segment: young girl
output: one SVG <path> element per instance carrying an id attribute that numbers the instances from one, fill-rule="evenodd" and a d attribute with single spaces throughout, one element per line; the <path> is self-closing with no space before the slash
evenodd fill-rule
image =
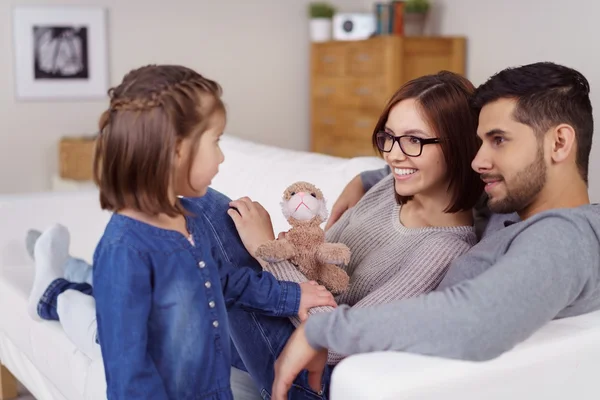
<path id="1" fill-rule="evenodd" d="M 269 273 L 262 273 L 222 256 L 220 250 L 223 244 L 213 232 L 213 220 L 206 217 L 222 204 L 214 196 L 206 202 L 201 200 L 224 158 L 218 144 L 225 125 L 225 112 L 218 84 L 187 68 L 176 66 L 145 66 L 127 74 L 120 85 L 110 91 L 110 108 L 101 117 L 94 164 L 94 179 L 99 188 L 101 208 L 114 212 L 93 255 L 93 291 L 97 315 L 98 337 L 106 374 L 108 399 L 232 399 L 230 384 L 231 357 L 227 308 L 235 307 L 270 316 L 294 316 L 316 305 L 335 304 L 330 294 L 322 286 L 278 281 Z M 92 294 L 92 287 L 86 283 L 72 283 L 62 279 L 68 258 L 68 233 L 64 227 L 56 226 L 44 233 L 35 243 L 36 275 L 30 298 L 30 312 L 34 318 L 61 320 L 57 308 L 60 297 L 68 293 Z"/>
<path id="2" fill-rule="evenodd" d="M 368 307 L 416 296 L 434 290 L 444 276 L 451 262 L 476 243 L 472 209 L 482 193 L 483 183 L 470 166 L 479 146 L 476 134 L 477 119 L 469 104 L 474 88 L 468 80 L 456 74 L 443 72 L 435 75 L 421 77 L 407 83 L 393 96 L 384 110 L 373 132 L 372 141 L 393 172 L 374 187 L 327 232 L 326 241 L 345 243 L 353 254 L 346 270 L 351 277 L 349 290 L 336 297 L 337 302 L 355 307 Z M 230 317 L 233 340 L 247 370 L 262 391 L 270 394 L 273 381 L 275 360 L 300 321 L 294 319 L 250 315 L 243 310 L 230 310 Z M 268 218 L 261 218 L 266 212 L 248 199 L 241 199 L 232 203 L 240 212 L 232 217 L 249 252 L 253 254 L 258 246 L 273 234 Z M 290 398 L 326 398 L 330 371 L 345 355 L 330 352 L 322 393 L 315 393 L 308 384 L 306 375 L 299 376 L 290 392 Z M 307 279 L 289 262 L 263 266 L 279 278 L 301 282 Z M 385 342 L 372 350 L 386 350 Z M 330 310 L 314 308 L 311 313 Z M 363 334 L 369 335 L 366 326 Z"/>

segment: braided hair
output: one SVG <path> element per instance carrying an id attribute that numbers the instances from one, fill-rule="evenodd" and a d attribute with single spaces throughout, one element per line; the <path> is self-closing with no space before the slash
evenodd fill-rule
<path id="1" fill-rule="evenodd" d="M 202 133 L 207 130 L 209 117 L 216 111 L 225 111 L 221 99 L 222 91 L 219 84 L 186 67 L 174 65 L 149 65 L 131 71 L 125 75 L 121 83 L 108 91 L 110 102 L 109 108 L 102 113 L 99 122 L 99 134 L 96 143 L 94 161 L 94 180 L 100 190 L 100 203 L 102 208 L 113 211 L 130 208 L 152 215 L 163 213 L 172 216 L 185 213 L 177 200 L 174 205 L 169 191 L 172 184 L 176 149 L 183 139 L 191 138 L 196 144 Z M 191 145 L 192 153 L 199 146 Z"/>

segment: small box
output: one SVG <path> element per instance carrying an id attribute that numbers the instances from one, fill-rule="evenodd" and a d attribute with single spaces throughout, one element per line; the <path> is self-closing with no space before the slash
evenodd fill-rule
<path id="1" fill-rule="evenodd" d="M 59 147 L 59 173 L 61 178 L 82 181 L 93 180 L 93 160 L 96 137 L 85 136 L 83 137 L 65 137 L 60 140 Z"/>
<path id="2" fill-rule="evenodd" d="M 375 34 L 377 24 L 375 15 L 371 13 L 336 13 L 333 18 L 333 38 L 336 40 L 362 40 L 370 38 L 371 36 Z"/>

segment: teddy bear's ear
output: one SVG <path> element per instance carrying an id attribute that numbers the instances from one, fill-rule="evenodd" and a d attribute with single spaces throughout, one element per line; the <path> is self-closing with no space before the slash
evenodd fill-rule
<path id="1" fill-rule="evenodd" d="M 318 215 L 322 220 L 323 221 L 327 220 L 328 216 L 328 213 L 326 200 L 323 196 L 323 198 L 320 205 Z"/>
<path id="2" fill-rule="evenodd" d="M 283 214 L 287 221 L 291 216 L 291 212 L 289 208 L 288 206 L 287 208 L 288 201 L 284 198 L 281 202 L 280 204 L 282 211 Z"/>

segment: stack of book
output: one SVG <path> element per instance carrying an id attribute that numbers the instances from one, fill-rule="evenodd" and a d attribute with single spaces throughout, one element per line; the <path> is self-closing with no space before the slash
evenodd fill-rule
<path id="1" fill-rule="evenodd" d="M 375 5 L 375 10 L 376 22 L 377 20 L 375 35 L 397 35 L 404 36 L 404 1 L 391 1 L 389 2 L 377 2 Z"/>

